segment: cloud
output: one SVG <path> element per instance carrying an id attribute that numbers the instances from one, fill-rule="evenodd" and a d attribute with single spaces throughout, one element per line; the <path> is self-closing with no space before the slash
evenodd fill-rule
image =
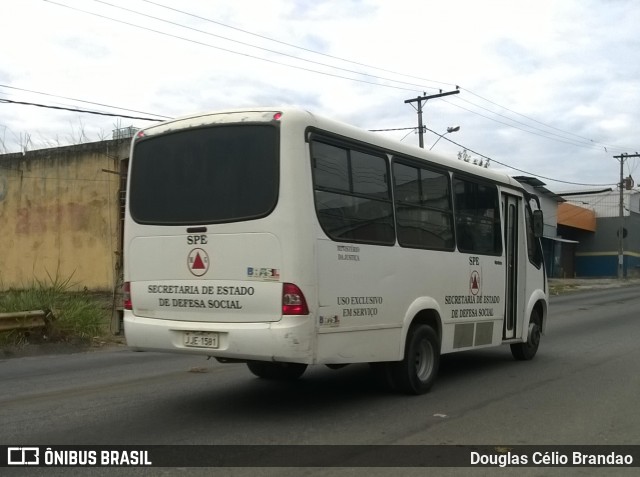
<path id="1" fill-rule="evenodd" d="M 178 4 L 155 0 L 173 10 L 138 0 L 109 0 L 113 5 L 143 13 L 139 15 L 93 1 L 63 0 L 71 9 L 36 0 L 7 0 L 8 5 L 0 19 L 0 43 L 10 46 L 0 49 L 0 84 L 169 116 L 226 108 L 263 105 L 296 105 L 367 129 L 417 127 L 417 111 L 403 101 L 420 95 L 463 86 L 460 95 L 429 101 L 425 106 L 424 121 L 431 130 L 443 132 L 451 125 L 461 125 L 460 132 L 446 136 L 462 146 L 441 139 L 436 151 L 454 156 L 463 146 L 522 170 L 552 178 L 580 182 L 615 183 L 618 173 L 611 155 L 637 150 L 640 107 L 640 64 L 635 60 L 640 42 L 635 30 L 640 22 L 640 10 L 633 1 L 524 0 L 516 2 L 460 0 L 456 2 L 364 0 L 334 1 L 183 0 Z M 96 135 L 112 129 L 117 119 L 48 110 L 26 106 L 0 104 L 0 124 L 14 137 L 31 130 L 43 138 L 64 138 L 80 117 L 87 132 Z M 124 112 L 120 110 L 0 87 L 0 98 Z M 380 133 L 413 145 L 419 140 L 411 131 Z M 438 137 L 427 131 L 424 143 L 431 145 Z M 123 120 L 142 127 L 148 122 Z M 81 12 L 73 8 L 91 11 L 104 17 Z M 164 18 L 173 25 L 148 17 Z"/>

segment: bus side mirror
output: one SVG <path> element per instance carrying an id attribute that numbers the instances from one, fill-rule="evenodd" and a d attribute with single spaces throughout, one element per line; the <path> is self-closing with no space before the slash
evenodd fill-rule
<path id="1" fill-rule="evenodd" d="M 533 213 L 533 229 L 535 237 L 539 238 L 543 237 L 544 226 L 544 222 L 543 213 L 541 210 L 534 210 Z"/>

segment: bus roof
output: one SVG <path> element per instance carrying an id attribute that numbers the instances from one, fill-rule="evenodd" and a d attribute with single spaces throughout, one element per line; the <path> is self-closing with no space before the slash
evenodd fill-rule
<path id="1" fill-rule="evenodd" d="M 516 180 L 507 174 L 495 171 L 456 159 L 446 155 L 436 153 L 383 136 L 378 133 L 366 130 L 326 116 L 318 115 L 302 108 L 289 106 L 263 107 L 228 109 L 188 115 L 170 120 L 142 129 L 139 133 L 143 136 L 161 134 L 182 129 L 225 123 L 237 122 L 238 114 L 246 114 L 246 120 L 253 121 L 273 121 L 273 113 L 282 113 L 280 120 L 285 121 L 297 120 L 305 123 L 306 127 L 310 127 L 380 148 L 390 153 L 402 154 L 414 158 L 422 159 L 445 167 L 485 178 L 490 181 L 500 183 L 520 190 L 524 190 L 523 186 Z M 222 118 L 228 115 L 228 119 Z"/>

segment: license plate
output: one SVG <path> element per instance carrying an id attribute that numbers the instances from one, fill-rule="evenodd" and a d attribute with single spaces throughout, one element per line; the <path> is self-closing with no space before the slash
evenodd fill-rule
<path id="1" fill-rule="evenodd" d="M 212 332 L 184 332 L 184 340 L 183 342 L 185 346 L 190 347 L 215 348 L 218 348 L 219 344 L 219 338 L 218 333 Z"/>

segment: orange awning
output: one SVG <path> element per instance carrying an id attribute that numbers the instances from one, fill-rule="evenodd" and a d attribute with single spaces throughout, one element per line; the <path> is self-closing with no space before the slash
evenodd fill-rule
<path id="1" fill-rule="evenodd" d="M 596 230 L 596 217 L 594 211 L 565 202 L 558 204 L 557 219 L 558 225 L 562 225 L 584 230 L 595 232 Z"/>

